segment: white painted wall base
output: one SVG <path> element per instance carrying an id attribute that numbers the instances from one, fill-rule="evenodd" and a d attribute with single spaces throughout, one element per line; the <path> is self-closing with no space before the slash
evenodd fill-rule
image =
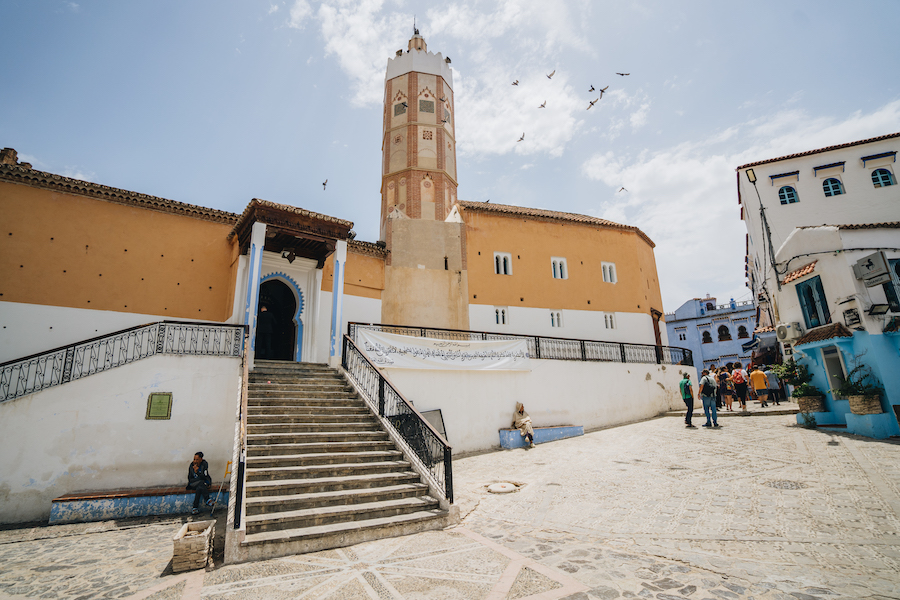
<path id="1" fill-rule="evenodd" d="M 341 330 L 341 340 L 347 332 L 347 326 L 348 322 L 381 323 L 381 300 L 355 296 L 344 294 Z M 323 308 L 319 313 L 318 330 L 320 334 L 317 341 L 317 348 L 318 356 L 321 357 L 320 363 L 326 363 L 329 355 L 329 339 L 328 332 L 330 332 L 332 292 L 322 292 L 321 299 Z"/>
<path id="2" fill-rule="evenodd" d="M 697 380 L 696 368 L 646 364 L 598 363 L 550 360 L 531 360 L 532 371 L 449 371 L 406 369 L 387 369 L 383 371 L 396 388 L 421 411 L 441 409 L 448 438 L 455 454 L 484 450 L 499 447 L 499 429 L 511 427 L 516 402 L 523 402 L 535 426 L 580 425 L 588 430 L 650 418 L 673 409 L 684 408 L 677 385 L 686 369 L 693 381 Z"/>
<path id="3" fill-rule="evenodd" d="M 0 404 L 0 454 L 4 463 L 0 491 L 0 522 L 23 522 L 48 518 L 52 499 L 72 492 L 186 484 L 188 466 L 195 452 L 204 451 L 214 483 L 221 481 L 232 452 L 235 407 L 240 390 L 241 359 L 235 358 L 181 356 L 156 356 L 37 393 Z M 147 402 L 150 392 L 173 392 L 171 420 L 145 420 Z"/>

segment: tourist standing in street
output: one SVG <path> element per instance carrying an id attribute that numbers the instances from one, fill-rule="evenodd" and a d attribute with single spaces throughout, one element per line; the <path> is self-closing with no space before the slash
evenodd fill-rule
<path id="1" fill-rule="evenodd" d="M 692 416 L 694 405 L 694 396 L 690 379 L 690 374 L 685 372 L 682 379 L 679 384 L 682 398 L 687 408 L 687 411 L 685 417 L 685 423 L 687 428 L 697 428 L 692 423 Z"/>
<path id="2" fill-rule="evenodd" d="M 748 377 L 747 372 L 743 369 L 741 363 L 734 363 L 734 369 L 731 375 L 732 382 L 734 383 L 735 393 L 743 411 L 747 411 Z"/>
<path id="3" fill-rule="evenodd" d="M 717 390 L 717 385 L 714 376 L 710 374 L 709 370 L 703 369 L 702 376 L 698 383 L 700 395 L 705 416 L 706 416 L 706 423 L 702 427 L 719 427 L 717 420 L 716 394 Z"/>
<path id="4" fill-rule="evenodd" d="M 724 366 L 718 373 L 718 389 L 723 400 L 724 406 L 728 411 L 733 411 L 732 404 L 734 391 L 729 372 Z"/>
<path id="5" fill-rule="evenodd" d="M 766 366 L 763 373 L 767 376 L 768 385 L 769 399 L 774 402 L 776 406 L 780 404 L 780 381 L 775 373 L 772 371 L 771 366 Z"/>
<path id="6" fill-rule="evenodd" d="M 750 375 L 750 380 L 762 407 L 767 407 L 768 385 L 768 379 L 760 368 L 759 366 L 755 366 Z"/>

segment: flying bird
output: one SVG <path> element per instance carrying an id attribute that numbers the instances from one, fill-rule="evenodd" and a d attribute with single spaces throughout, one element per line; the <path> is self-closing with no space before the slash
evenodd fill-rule
<path id="1" fill-rule="evenodd" d="M 588 110 L 597 102 L 599 101 L 599 98 L 589 102 L 589 105 L 587 109 Z"/>
<path id="2" fill-rule="evenodd" d="M 515 80 L 512 84 L 513 86 L 517 86 L 519 85 L 519 81 L 517 80 Z"/>
<path id="3" fill-rule="evenodd" d="M 327 185 L 328 180 L 326 179 L 324 183 L 323 181 L 323 189 L 324 191 Z"/>
<path id="4" fill-rule="evenodd" d="M 618 191 L 617 193 L 624 191 L 629 191 L 626 188 L 622 187 Z"/>
<path id="5" fill-rule="evenodd" d="M 519 142 L 524 141 L 525 137 L 525 133 L 523 132 L 522 136 L 516 141 Z"/>
<path id="6" fill-rule="evenodd" d="M 599 90 L 600 92 L 600 97 L 602 98 L 603 95 L 608 88 L 609 86 L 608 84 L 607 86 Z"/>
<path id="7" fill-rule="evenodd" d="M 589 91 L 590 92 L 591 92 L 595 91 L 595 87 L 592 85 L 591 84 Z"/>
<path id="8" fill-rule="evenodd" d="M 546 100 L 538 107 L 539 108 L 545 108 L 546 106 Z"/>
<path id="9" fill-rule="evenodd" d="M 548 73 L 547 78 L 551 80 L 555 73 L 555 70 L 554 70 L 549 74 Z"/>
<path id="10" fill-rule="evenodd" d="M 615 73 L 620 76 L 627 76 L 631 74 L 629 73 L 617 73 L 619 72 Z"/>

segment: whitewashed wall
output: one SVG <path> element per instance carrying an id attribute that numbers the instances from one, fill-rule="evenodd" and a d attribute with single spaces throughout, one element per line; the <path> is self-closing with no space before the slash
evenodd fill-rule
<path id="1" fill-rule="evenodd" d="M 231 459 L 241 363 L 238 358 L 156 356 L 44 391 L 0 404 L 0 454 L 3 458 L 3 474 L 0 483 L 0 522 L 18 522 L 47 519 L 52 499 L 71 492 L 186 484 L 186 471 L 195 451 L 204 451 L 214 482 L 222 481 L 226 462 Z M 145 420 L 147 402 L 150 392 L 173 392 L 172 420 Z"/>
<path id="2" fill-rule="evenodd" d="M 545 360 L 531 360 L 532 371 L 448 371 L 405 369 L 385 369 L 385 373 L 398 390 L 421 411 L 441 409 L 449 441 L 455 454 L 484 450 L 500 446 L 498 429 L 510 427 L 516 402 L 523 402 L 535 426 L 580 425 L 588 430 L 650 418 L 672 409 L 684 408 L 677 388 L 683 372 L 688 369 L 694 382 L 698 379 L 694 367 Z"/>
<path id="3" fill-rule="evenodd" d="M 343 308 L 340 339 L 347 333 L 348 322 L 381 323 L 381 300 L 349 295 L 345 293 L 343 303 Z M 332 292 L 321 292 L 321 308 L 319 316 L 319 325 L 318 330 L 321 334 L 317 342 L 317 355 L 321 358 L 316 362 L 326 362 L 329 355 L 329 349 L 328 344 L 331 324 Z"/>
<path id="4" fill-rule="evenodd" d="M 470 330 L 566 338 L 645 344 L 655 344 L 655 337 L 651 315 L 643 313 L 617 312 L 612 313 L 616 318 L 616 328 L 607 330 L 604 320 L 604 313 L 598 311 L 562 310 L 563 318 L 563 327 L 551 327 L 550 309 L 533 308 L 512 306 L 508 307 L 507 325 L 496 325 L 495 305 L 469 304 Z M 660 322 L 660 331 L 663 345 L 668 345 L 665 323 Z"/>

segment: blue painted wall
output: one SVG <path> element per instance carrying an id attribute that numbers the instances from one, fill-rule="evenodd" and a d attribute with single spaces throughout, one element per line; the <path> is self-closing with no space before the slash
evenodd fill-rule
<path id="1" fill-rule="evenodd" d="M 751 341 L 756 325 L 756 307 L 750 302 L 737 303 L 733 301 L 723 305 L 717 305 L 715 298 L 695 298 L 686 302 L 674 312 L 666 315 L 666 323 L 669 345 L 687 348 L 693 352 L 695 366 L 699 369 L 715 364 L 721 366 L 728 362 L 738 361 L 745 365 L 751 360 L 752 351 L 743 352 L 741 345 Z M 719 341 L 718 328 L 725 324 L 731 335 L 731 341 Z M 709 331 L 712 342 L 702 343 L 702 335 L 703 331 Z M 748 337 L 738 338 L 739 326 L 744 326 Z"/>

